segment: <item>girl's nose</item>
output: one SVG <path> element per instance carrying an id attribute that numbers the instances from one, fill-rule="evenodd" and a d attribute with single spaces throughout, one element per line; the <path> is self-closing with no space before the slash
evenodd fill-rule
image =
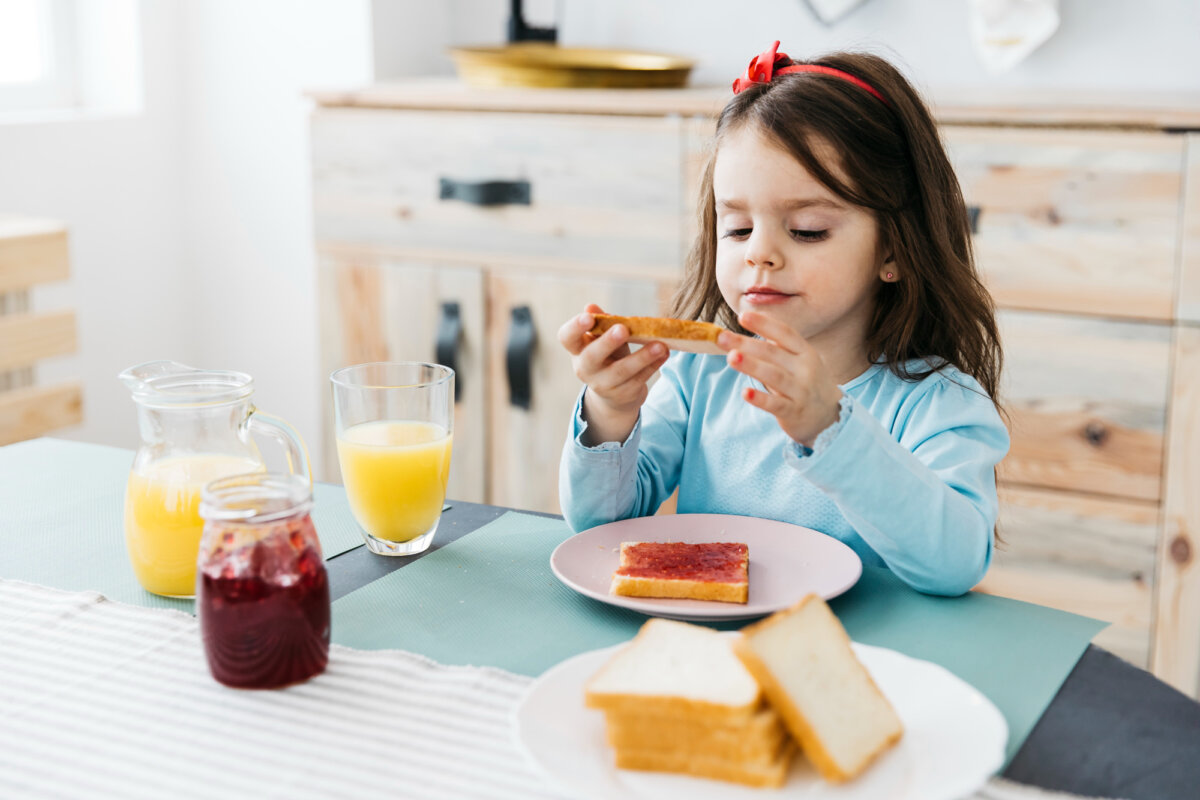
<path id="1" fill-rule="evenodd" d="M 756 228 L 751 235 L 746 251 L 745 258 L 747 266 L 768 269 L 774 269 L 782 266 L 782 254 L 774 239 L 760 228 Z"/>

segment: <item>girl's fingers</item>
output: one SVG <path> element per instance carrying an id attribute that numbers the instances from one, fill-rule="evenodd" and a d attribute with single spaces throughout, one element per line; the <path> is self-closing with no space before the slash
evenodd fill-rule
<path id="1" fill-rule="evenodd" d="M 809 347 L 807 341 L 798 333 L 783 321 L 771 316 L 756 311 L 748 311 L 738 315 L 738 322 L 748 330 L 776 344 L 780 347 L 796 355 L 805 352 Z"/>
<path id="2" fill-rule="evenodd" d="M 630 384 L 635 384 L 640 387 L 648 383 L 652 377 L 662 366 L 666 359 L 664 358 L 656 358 L 655 360 L 631 378 Z"/>
<path id="3" fill-rule="evenodd" d="M 775 364 L 785 372 L 789 371 L 796 354 L 773 342 L 765 339 L 750 337 L 727 331 L 721 333 L 718 339 L 718 345 L 725 349 L 727 354 L 736 352 Z M 735 363 L 730 361 L 731 367 Z"/>
<path id="4" fill-rule="evenodd" d="M 793 385 L 796 376 L 785 368 L 781 367 L 773 361 L 756 357 L 739 349 L 730 351 L 727 357 L 727 361 L 732 368 L 750 377 L 758 380 L 773 393 L 789 397 L 794 394 Z"/>
<path id="5" fill-rule="evenodd" d="M 619 388 L 626 383 L 643 383 L 666 361 L 667 349 L 661 344 L 652 344 L 614 362 L 607 368 L 598 388 L 602 390 L 606 388 L 610 390 Z"/>
<path id="6" fill-rule="evenodd" d="M 790 401 L 782 396 L 751 387 L 747 387 L 742 394 L 744 400 L 748 403 L 767 412 L 777 416 L 782 412 Z"/>
<path id="7" fill-rule="evenodd" d="M 595 324 L 590 312 L 585 312 L 568 319 L 559 329 L 557 335 L 560 344 L 573 356 L 577 356 L 589 342 L 588 332 Z"/>
<path id="8" fill-rule="evenodd" d="M 582 349 L 577 362 L 577 371 L 582 373 L 580 377 L 597 373 L 613 362 L 627 357 L 631 351 L 628 345 L 629 334 L 625 326 L 617 324 L 603 334 L 595 338 L 592 342 Z"/>
<path id="9" fill-rule="evenodd" d="M 557 335 L 560 343 L 573 356 L 580 354 L 585 347 L 598 337 L 588 333 L 595 324 L 594 314 L 604 313 L 598 305 L 593 303 L 586 306 L 584 312 L 566 321 L 560 328 Z"/>
<path id="10" fill-rule="evenodd" d="M 726 330 L 720 333 L 717 340 L 717 345 L 727 352 L 735 348 L 742 347 L 748 342 L 756 341 L 752 338 L 732 331 Z"/>

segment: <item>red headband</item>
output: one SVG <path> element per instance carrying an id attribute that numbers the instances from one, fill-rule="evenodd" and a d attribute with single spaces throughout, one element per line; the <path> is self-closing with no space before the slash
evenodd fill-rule
<path id="1" fill-rule="evenodd" d="M 771 47 L 751 60 L 745 75 L 735 80 L 732 85 L 733 92 L 737 94 L 753 85 L 769 83 L 775 75 L 806 72 L 830 75 L 843 79 L 865 90 L 887 105 L 887 101 L 882 94 L 864 80 L 838 69 L 816 65 L 790 65 L 791 59 L 784 53 L 776 52 L 780 42 L 776 40 Z"/>

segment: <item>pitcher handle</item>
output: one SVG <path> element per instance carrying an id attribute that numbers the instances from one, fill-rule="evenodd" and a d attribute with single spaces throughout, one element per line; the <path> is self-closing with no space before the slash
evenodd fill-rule
<path id="1" fill-rule="evenodd" d="M 254 409 L 249 418 L 247 424 L 250 432 L 260 434 L 277 442 L 283 447 L 290 473 L 301 476 L 307 480 L 311 489 L 313 481 L 307 449 L 301 436 L 291 425 L 282 419 Z"/>

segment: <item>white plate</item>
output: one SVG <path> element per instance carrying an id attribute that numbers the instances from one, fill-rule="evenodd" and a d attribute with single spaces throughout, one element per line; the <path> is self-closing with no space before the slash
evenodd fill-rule
<path id="1" fill-rule="evenodd" d="M 535 681 L 515 712 L 516 737 L 530 761 L 573 798 L 687 798 L 691 800 L 761 800 L 772 797 L 800 797 L 813 800 L 957 800 L 976 790 L 1003 765 L 1008 726 L 998 709 L 977 690 L 940 666 L 889 650 L 855 643 L 854 650 L 899 715 L 906 730 L 900 741 L 851 782 L 835 786 L 822 780 L 802 755 L 795 758 L 785 786 L 777 791 L 750 788 L 732 783 L 661 773 L 620 770 L 613 765 L 613 754 L 605 741 L 603 713 L 584 707 L 584 684 L 623 645 L 587 652 L 554 666 Z"/>
<path id="2" fill-rule="evenodd" d="M 862 561 L 851 548 L 830 536 L 811 529 L 779 521 L 744 516 L 709 514 L 675 514 L 627 519 L 588 529 L 564 541 L 554 551 L 549 562 L 554 573 L 565 585 L 596 600 L 651 615 L 686 620 L 737 620 L 762 616 L 793 605 L 811 592 L 829 600 L 851 588 L 861 576 Z M 619 564 L 619 550 L 621 541 L 680 542 L 743 542 L 749 546 L 749 598 L 746 604 L 696 600 L 626 597 L 609 594 L 612 576 Z"/>

